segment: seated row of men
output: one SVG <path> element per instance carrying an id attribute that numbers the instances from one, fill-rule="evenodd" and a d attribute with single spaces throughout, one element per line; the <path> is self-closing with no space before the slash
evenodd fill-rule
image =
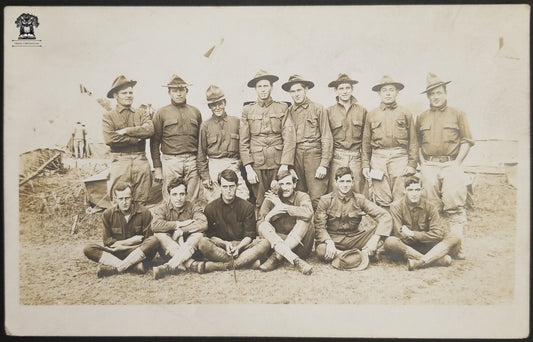
<path id="1" fill-rule="evenodd" d="M 120 75 L 114 82 L 106 97 L 116 99 L 117 107 L 103 115 L 103 136 L 112 153 L 108 186 L 110 198 L 119 182 L 131 183 L 134 201 L 142 203 L 148 200 L 153 179 L 162 185 L 163 198 L 168 199 L 168 184 L 175 178 L 184 178 L 188 188 L 187 199 L 211 201 L 220 196 L 220 189 L 216 181 L 218 173 L 228 168 L 234 170 L 239 178 L 237 196 L 255 203 L 258 216 L 270 185 L 278 173 L 293 169 L 298 177 L 297 190 L 308 193 L 314 211 L 318 210 L 320 197 L 334 190 L 336 170 L 341 167 L 350 167 L 353 177 L 353 189 L 387 210 L 402 194 L 404 178 L 414 174 L 419 166 L 427 197 L 449 222 L 452 230 L 462 239 L 467 220 L 465 207 L 467 188 L 461 164 L 474 143 L 465 113 L 448 105 L 446 85 L 451 82 L 441 80 L 436 74 L 428 73 L 425 91 L 431 107 L 415 118 L 409 110 L 396 102 L 404 85 L 385 75 L 372 89 L 379 96 L 379 106 L 368 112 L 352 95 L 357 81 L 342 73 L 327 85 L 335 90 L 335 103 L 327 108 L 309 99 L 308 93 L 316 84 L 298 75 L 292 75 L 281 87 L 293 100 L 292 105 L 274 100 L 271 95 L 278 77 L 261 69 L 246 85 L 257 93 L 257 101 L 244 105 L 240 118 L 226 113 L 226 96 L 220 87 L 211 84 L 206 91 L 206 101 L 213 115 L 204 122 L 199 109 L 186 102 L 190 84 L 175 74 L 163 87 L 167 88 L 171 103 L 158 109 L 152 118 L 144 111 L 133 107 L 133 87 L 138 83 Z M 150 139 L 150 149 L 154 170 L 153 175 L 145 154 L 146 139 Z M 329 242 L 326 254 L 331 255 L 332 246 Z"/>
<path id="2" fill-rule="evenodd" d="M 380 250 L 395 260 L 407 260 L 409 271 L 432 265 L 450 266 L 452 257 L 458 254 L 461 241 L 441 220 L 437 208 L 422 197 L 422 183 L 418 177 L 412 176 L 405 179 L 404 196 L 391 205 L 390 213 L 353 190 L 354 176 L 348 167 L 340 167 L 335 173 L 335 190 L 321 197 L 315 214 L 309 194 L 296 190 L 298 178 L 292 169 L 277 173 L 276 181 L 265 194 L 265 199 L 256 218 L 253 204 L 236 196 L 238 176 L 232 169 L 225 169 L 217 176 L 222 195 L 206 205 L 205 210 L 195 202 L 187 199 L 187 183 L 181 178 L 172 179 L 167 186 L 169 198 L 154 209 L 153 214 L 143 206 L 132 201 L 132 187 L 128 184 L 119 184 L 114 188 L 113 206 L 103 212 L 104 245 L 88 244 L 83 251 L 89 259 L 99 263 L 97 275 L 103 277 L 130 271 L 146 273 L 148 263 L 158 252 L 164 263 L 153 268 L 153 279 L 160 279 L 181 269 L 200 273 L 249 267 L 267 272 L 273 270 L 286 260 L 302 273 L 309 276 L 314 268 L 304 260 L 313 252 L 313 244 L 319 260 L 326 262 L 341 258 L 343 254 L 355 252 L 359 255 L 359 265 L 349 265 L 355 269 L 365 269 L 370 258 L 376 260 Z M 377 223 L 373 228 L 362 229 L 361 220 L 366 214 Z"/>

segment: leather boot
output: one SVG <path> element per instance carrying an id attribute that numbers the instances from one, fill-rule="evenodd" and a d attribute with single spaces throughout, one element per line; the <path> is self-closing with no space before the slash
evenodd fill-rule
<path id="1" fill-rule="evenodd" d="M 264 272 L 268 272 L 273 270 L 277 268 L 281 263 L 281 262 L 283 258 L 281 255 L 279 255 L 275 250 L 271 255 L 264 263 L 259 266 L 259 269 Z"/>
<path id="2" fill-rule="evenodd" d="M 301 258 L 297 258 L 294 260 L 294 264 L 295 268 L 303 274 L 306 275 L 310 275 L 312 272 L 312 266 L 302 259 Z"/>
<path id="3" fill-rule="evenodd" d="M 452 261 L 452 260 L 451 256 L 447 255 L 444 256 L 434 261 L 432 265 L 437 266 L 447 267 L 451 265 Z"/>
<path id="4" fill-rule="evenodd" d="M 422 267 L 425 265 L 424 261 L 420 259 L 408 259 L 408 269 L 409 271 L 413 271 Z"/>
<path id="5" fill-rule="evenodd" d="M 115 275 L 119 273 L 116 267 L 108 265 L 100 264 L 98 267 L 97 273 L 97 277 L 100 278 Z"/>
<path id="6" fill-rule="evenodd" d="M 155 280 L 161 279 L 172 272 L 172 268 L 167 264 L 164 264 L 153 268 L 153 276 Z"/>
<path id="7" fill-rule="evenodd" d="M 121 273 L 128 269 L 130 267 L 146 259 L 146 257 L 144 253 L 140 248 L 136 248 L 123 260 L 122 261 L 117 268 L 118 272 Z"/>

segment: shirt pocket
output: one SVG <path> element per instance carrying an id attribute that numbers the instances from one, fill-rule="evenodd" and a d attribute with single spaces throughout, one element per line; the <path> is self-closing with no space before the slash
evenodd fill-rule
<path id="1" fill-rule="evenodd" d="M 114 238 L 115 237 L 121 237 L 123 233 L 123 229 L 120 227 L 112 227 L 111 230 Z"/>
<path id="2" fill-rule="evenodd" d="M 382 121 L 372 121 L 370 122 L 371 136 L 372 134 L 371 138 L 373 142 L 378 142 L 382 140 L 383 138 L 383 128 Z"/>
<path id="3" fill-rule="evenodd" d="M 168 137 L 174 135 L 175 135 L 175 133 L 180 131 L 180 129 L 177 118 L 172 118 L 170 119 L 164 120 L 163 125 L 163 137 Z"/>
<path id="4" fill-rule="evenodd" d="M 208 149 L 213 148 L 216 143 L 218 140 L 218 136 L 216 134 L 212 134 L 207 136 L 207 147 Z"/>
<path id="5" fill-rule="evenodd" d="M 239 134 L 230 133 L 230 140 L 229 144 L 228 149 L 230 152 L 238 152 L 239 150 Z"/>
<path id="6" fill-rule="evenodd" d="M 407 146 L 408 140 L 408 125 L 407 120 L 403 119 L 398 119 L 395 121 L 394 132 L 394 136 L 397 144 L 405 146 Z"/>
<path id="7" fill-rule="evenodd" d="M 361 120 L 353 119 L 352 120 L 352 137 L 355 138 L 360 138 L 362 137 L 363 127 L 363 123 Z"/>
<path id="8" fill-rule="evenodd" d="M 284 115 L 284 113 L 273 113 L 269 115 L 272 132 L 276 133 L 280 133 L 282 128 L 282 123 Z"/>
<path id="9" fill-rule="evenodd" d="M 318 133 L 319 129 L 318 117 L 308 117 L 305 122 L 304 133 L 304 137 L 302 138 L 316 138 L 320 136 Z"/>
<path id="10" fill-rule="evenodd" d="M 260 115 L 251 115 L 248 117 L 248 121 L 250 129 L 250 133 L 254 134 L 258 134 L 261 132 L 262 120 L 262 116 Z"/>
<path id="11" fill-rule="evenodd" d="M 426 143 L 432 143 L 431 140 L 430 132 L 431 130 L 431 124 L 429 123 L 420 123 L 419 134 L 422 142 L 422 144 Z"/>
<path id="12" fill-rule="evenodd" d="M 442 134 L 444 142 L 458 143 L 460 134 L 459 133 L 459 127 L 456 122 L 444 122 L 443 125 L 443 132 Z"/>
<path id="13" fill-rule="evenodd" d="M 263 147 L 259 146 L 255 146 L 251 148 L 251 152 L 253 159 L 254 162 L 254 166 L 258 167 L 264 165 L 265 163 L 265 159 L 263 151 Z"/>
<path id="14" fill-rule="evenodd" d="M 192 136 L 198 136 L 199 128 L 199 124 L 197 120 L 195 119 L 189 119 L 187 123 L 188 123 L 185 133 Z"/>

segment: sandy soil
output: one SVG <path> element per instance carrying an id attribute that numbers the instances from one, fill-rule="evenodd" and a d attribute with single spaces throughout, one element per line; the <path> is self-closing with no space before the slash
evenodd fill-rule
<path id="1" fill-rule="evenodd" d="M 312 276 L 301 275 L 288 264 L 270 273 L 251 270 L 237 270 L 237 284 L 232 272 L 218 272 L 202 275 L 185 272 L 156 281 L 152 279 L 151 271 L 144 275 L 127 274 L 101 279 L 96 278 L 96 264 L 86 259 L 82 252 L 83 246 L 90 242 L 101 243 L 101 213 L 85 215 L 83 192 L 62 198 L 58 208 L 49 214 L 45 210 L 41 212 L 40 202 L 31 196 L 21 196 L 20 209 L 20 304 L 25 305 L 136 304 L 214 303 L 333 304 L 412 304 L 481 305 L 510 303 L 514 296 L 514 242 L 516 230 L 516 190 L 505 183 L 504 177 L 492 175 L 477 175 L 474 185 L 475 208 L 469 211 L 469 228 L 466 234 L 465 249 L 467 260 L 455 262 L 448 268 L 436 267 L 409 272 L 405 264 L 382 259 L 362 272 L 337 271 L 331 266 L 320 263 L 314 254 L 309 260 L 315 267 Z M 80 174 L 71 169 L 65 174 L 56 174 L 37 178 L 33 183 L 33 192 L 38 193 L 56 186 L 70 185 L 74 189 L 83 188 Z M 80 218 L 76 234 L 71 234 L 71 226 L 76 213 Z"/>

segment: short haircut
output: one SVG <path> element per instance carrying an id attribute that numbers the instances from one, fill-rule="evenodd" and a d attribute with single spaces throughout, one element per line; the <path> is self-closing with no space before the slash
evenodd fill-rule
<path id="1" fill-rule="evenodd" d="M 184 185 L 186 193 L 187 191 L 187 184 L 184 178 L 179 177 L 177 178 L 173 178 L 169 183 L 167 187 L 167 190 L 170 195 L 171 190 L 181 185 Z"/>
<path id="2" fill-rule="evenodd" d="M 297 177 L 295 172 L 292 169 L 292 173 L 291 170 L 287 169 L 288 170 L 284 170 L 278 173 L 277 174 L 275 178 L 278 181 L 290 175 L 293 182 L 294 183 L 296 183 L 298 181 L 298 177 Z"/>
<path id="3" fill-rule="evenodd" d="M 237 186 L 238 182 L 238 177 L 235 171 L 234 171 L 230 169 L 225 169 L 219 173 L 217 180 L 218 180 L 218 184 L 221 185 L 221 181 L 223 177 L 226 181 L 235 183 Z"/>
<path id="4" fill-rule="evenodd" d="M 414 184 L 420 184 L 421 188 L 422 186 L 422 182 L 419 176 L 414 175 L 412 176 L 408 176 L 404 181 L 404 187 L 406 188 L 411 185 Z"/>
<path id="5" fill-rule="evenodd" d="M 133 191 L 131 184 L 127 182 L 123 181 L 119 181 L 114 185 L 113 190 L 113 197 L 115 197 L 117 191 L 123 191 L 129 188 L 132 193 Z"/>
<path id="6" fill-rule="evenodd" d="M 335 180 L 337 180 L 345 175 L 349 174 L 352 178 L 353 180 L 353 174 L 350 168 L 348 167 L 339 167 L 335 173 Z"/>

